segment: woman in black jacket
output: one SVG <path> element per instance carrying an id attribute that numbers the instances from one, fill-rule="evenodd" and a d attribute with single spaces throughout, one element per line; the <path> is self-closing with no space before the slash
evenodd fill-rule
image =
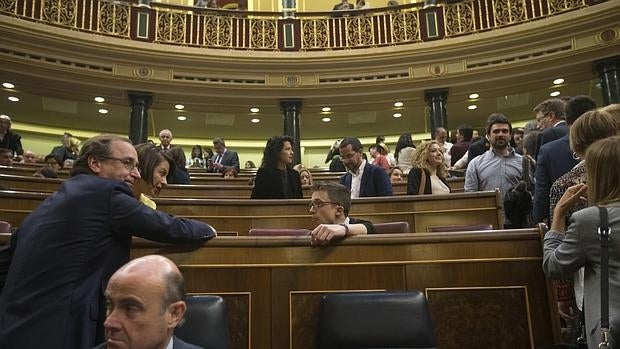
<path id="1" fill-rule="evenodd" d="M 446 194 L 450 193 L 450 189 L 445 179 L 449 176 L 445 163 L 443 161 L 443 151 L 441 146 L 435 141 L 430 141 L 422 144 L 417 149 L 413 159 L 413 166 L 408 174 L 407 195 L 430 194 Z M 420 188 L 421 185 L 425 186 L 421 191 Z"/>
<path id="2" fill-rule="evenodd" d="M 263 155 L 262 163 L 257 173 L 253 190 L 252 189 L 251 199 L 286 199 L 303 198 L 300 178 L 299 173 L 291 168 L 293 157 L 293 149 L 292 151 L 293 138 L 286 136 L 274 136 L 268 140 Z"/>

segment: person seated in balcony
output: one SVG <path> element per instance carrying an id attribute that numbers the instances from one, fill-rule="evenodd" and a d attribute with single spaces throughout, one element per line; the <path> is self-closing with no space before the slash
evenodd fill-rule
<path id="1" fill-rule="evenodd" d="M 399 2 L 396 0 L 389 0 L 387 3 L 387 7 L 393 7 L 400 6 Z"/>
<path id="2" fill-rule="evenodd" d="M 356 10 L 361 10 L 370 9 L 370 2 L 367 0 L 357 0 L 355 7 Z"/>
<path id="3" fill-rule="evenodd" d="M 365 220 L 348 217 L 351 206 L 351 194 L 349 189 L 343 185 L 333 182 L 316 182 L 312 188 L 312 194 L 309 209 L 313 223 L 317 225 L 315 229 L 311 232 L 311 241 L 312 245 L 324 245 L 329 243 L 333 240 L 340 240 L 348 236 L 355 235 L 363 235 L 375 233 L 374 225 L 370 222 Z"/>
<path id="4" fill-rule="evenodd" d="M 333 7 L 333 11 L 354 10 L 353 9 L 355 8 L 353 4 L 348 3 L 348 0 L 342 0 L 341 2 L 337 4 Z"/>

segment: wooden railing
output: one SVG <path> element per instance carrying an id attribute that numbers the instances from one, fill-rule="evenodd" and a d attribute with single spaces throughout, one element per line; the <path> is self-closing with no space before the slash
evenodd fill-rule
<path id="1" fill-rule="evenodd" d="M 261 51 L 300 51 L 354 49 L 397 45 L 442 39 L 481 32 L 542 19 L 604 1 L 590 0 L 481 0 L 449 1 L 435 6 L 423 8 L 420 4 L 365 10 L 310 13 L 297 13 L 295 18 L 283 18 L 280 12 L 255 12 L 206 9 L 171 5 L 152 2 L 149 8 L 127 2 L 99 0 L 0 0 L 0 14 L 74 30 L 127 39 L 172 45 L 208 48 Z"/>

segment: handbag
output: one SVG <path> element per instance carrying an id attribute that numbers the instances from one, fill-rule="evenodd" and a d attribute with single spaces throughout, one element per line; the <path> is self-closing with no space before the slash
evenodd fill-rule
<path id="1" fill-rule="evenodd" d="M 601 341 L 598 348 L 608 348 L 609 341 L 608 340 L 610 326 L 609 323 L 609 272 L 608 268 L 609 258 L 609 240 L 611 233 L 608 221 L 608 213 L 606 208 L 599 207 L 600 224 L 598 232 L 601 243 L 601 319 L 600 323 L 601 337 Z"/>
<path id="2" fill-rule="evenodd" d="M 426 180 L 426 173 L 422 167 L 420 166 L 421 175 L 419 187 L 418 191 L 418 195 L 424 195 Z"/>

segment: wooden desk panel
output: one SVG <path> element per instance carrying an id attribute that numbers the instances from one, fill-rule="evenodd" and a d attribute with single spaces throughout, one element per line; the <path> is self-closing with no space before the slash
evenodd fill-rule
<path id="1" fill-rule="evenodd" d="M 165 254 L 179 264 L 186 278 L 189 292 L 206 293 L 249 292 L 252 300 L 250 308 L 229 316 L 240 318 L 250 313 L 252 348 L 315 348 L 320 297 L 325 293 L 341 291 L 360 292 L 375 290 L 420 290 L 427 293 L 440 348 L 478 349 L 484 347 L 511 348 L 532 348 L 552 343 L 554 331 L 551 318 L 555 305 L 548 302 L 545 278 L 540 267 L 542 250 L 538 230 L 528 229 L 503 231 L 412 234 L 352 237 L 334 246 L 323 248 L 310 248 L 308 237 L 270 238 L 262 237 L 216 238 L 196 250 L 145 243 L 136 244 L 131 257 L 155 253 Z M 237 341 L 233 348 L 248 348 Z M 484 346 L 488 343 L 498 343 L 493 346 Z"/>
<path id="2" fill-rule="evenodd" d="M 408 221 L 413 232 L 425 232 L 434 226 L 492 224 L 496 228 L 502 227 L 501 206 L 498 192 L 478 192 L 441 195 L 404 196 L 376 198 L 364 198 L 354 199 L 350 215 L 354 217 L 365 218 L 377 223 L 385 222 Z M 160 210 L 176 215 L 208 222 L 218 230 L 236 231 L 243 235 L 253 228 L 313 228 L 307 199 L 280 200 L 186 199 L 160 198 L 155 200 Z M 0 191 L 0 217 L 17 228 L 24 218 L 50 194 L 12 191 Z"/>

